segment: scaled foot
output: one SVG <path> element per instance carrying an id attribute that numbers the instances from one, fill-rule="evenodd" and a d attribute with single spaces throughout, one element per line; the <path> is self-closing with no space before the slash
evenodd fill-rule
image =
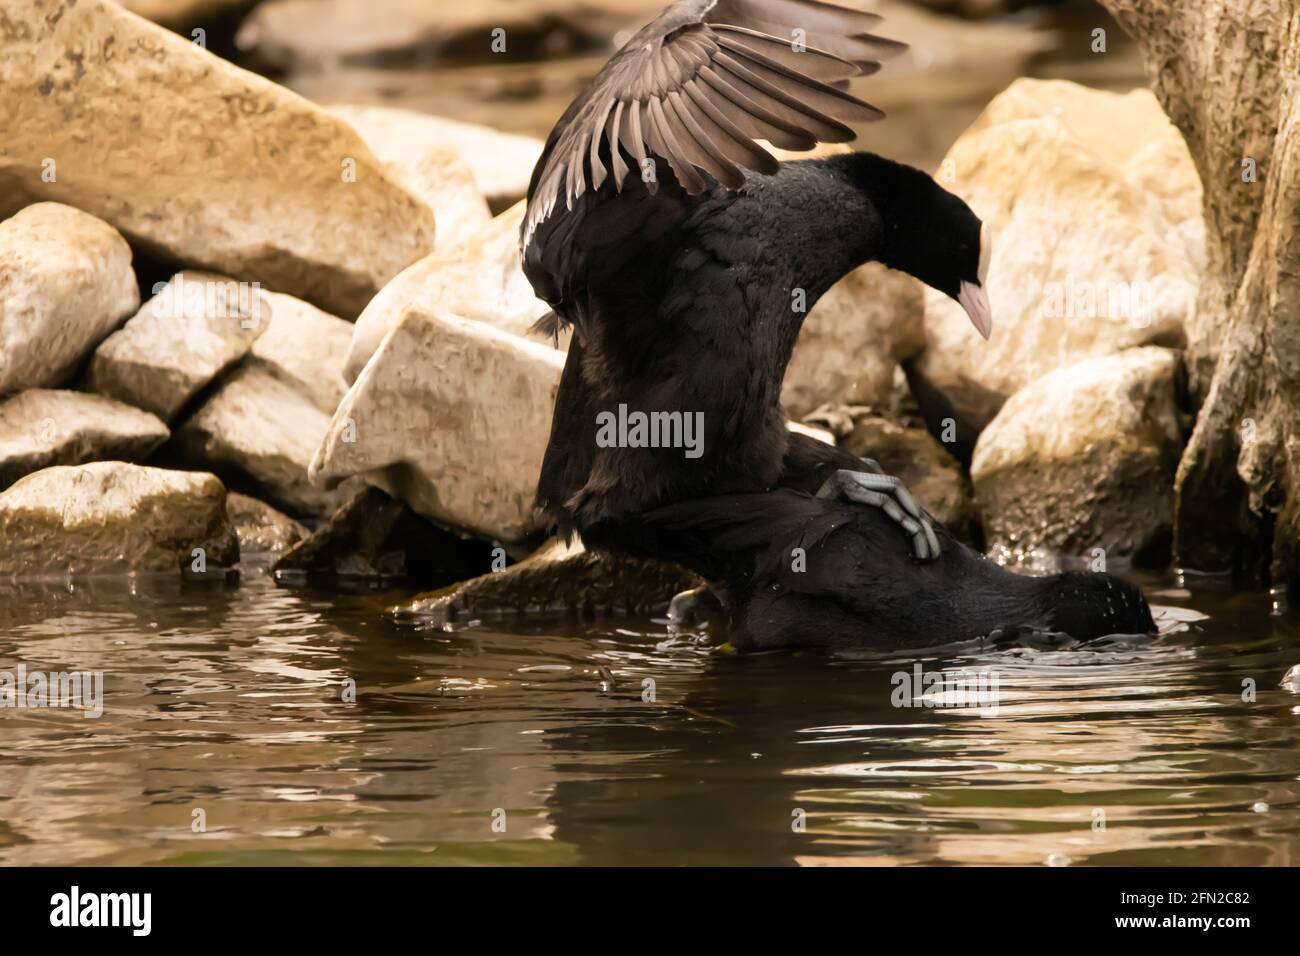
<path id="1" fill-rule="evenodd" d="M 939 542 L 929 519 L 917 506 L 909 493 L 898 478 L 879 473 L 879 465 L 868 459 L 863 459 L 868 470 L 856 471 L 842 469 L 835 471 L 817 492 L 819 498 L 835 498 L 880 508 L 912 537 L 914 553 L 918 560 L 927 561 L 937 559 L 941 553 Z"/>

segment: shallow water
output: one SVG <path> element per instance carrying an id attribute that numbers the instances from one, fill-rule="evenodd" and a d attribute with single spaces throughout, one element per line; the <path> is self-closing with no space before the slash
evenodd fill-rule
<path id="1" fill-rule="evenodd" d="M 6 587 L 0 595 L 0 668 L 103 670 L 106 687 L 102 717 L 88 720 L 73 710 L 0 709 L 0 863 L 839 864 L 927 863 L 1247 864 L 1300 862 L 1300 697 L 1277 685 L 1300 656 L 1300 629 L 1293 618 L 1270 616 L 1267 595 L 1188 592 L 1148 580 L 1164 636 L 1085 647 L 954 648 L 920 658 L 925 671 L 981 668 L 999 676 L 997 709 L 892 707 L 893 674 L 913 669 L 912 657 L 835 658 L 812 652 L 733 658 L 710 650 L 721 637 L 642 618 L 421 630 L 389 622 L 381 611 L 396 595 L 326 596 L 280 588 L 254 569 L 236 586 L 95 582 L 72 587 Z M 355 704 L 340 699 L 347 678 L 357 681 Z M 1258 685 L 1255 702 L 1242 701 L 1247 677 Z M 207 832 L 194 832 L 195 810 L 202 810 Z"/>

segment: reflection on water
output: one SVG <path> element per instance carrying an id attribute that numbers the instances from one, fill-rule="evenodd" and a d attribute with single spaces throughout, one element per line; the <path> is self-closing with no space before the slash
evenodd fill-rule
<path id="1" fill-rule="evenodd" d="M 1300 860 L 1300 699 L 1277 685 L 1300 657 L 1300 633 L 1293 619 L 1269 616 L 1266 596 L 1160 592 L 1162 637 L 1097 645 L 946 649 L 919 659 L 924 671 L 983 670 L 999 677 L 997 711 L 892 707 L 893 674 L 913 669 L 911 657 L 830 658 L 817 652 L 728 659 L 709 650 L 718 638 L 647 620 L 556 621 L 454 631 L 400 627 L 381 615 L 390 595 L 323 596 L 277 589 L 265 574 L 250 571 L 238 587 L 95 582 L 68 590 L 6 587 L 0 595 L 0 669 L 104 670 L 104 716 L 93 721 L 67 710 L 0 709 L 0 863 L 320 863 L 861 864 L 922 863 L 1285 864 Z M 355 704 L 341 699 L 348 679 L 357 685 Z M 193 832 L 199 809 L 207 832 Z"/>

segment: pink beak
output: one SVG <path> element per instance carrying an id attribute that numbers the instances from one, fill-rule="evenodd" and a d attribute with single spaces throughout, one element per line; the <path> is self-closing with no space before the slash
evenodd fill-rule
<path id="1" fill-rule="evenodd" d="M 972 323 L 986 341 L 990 338 L 992 327 L 991 309 L 986 289 L 982 286 L 969 281 L 962 281 L 959 290 L 958 301 L 968 315 Z"/>

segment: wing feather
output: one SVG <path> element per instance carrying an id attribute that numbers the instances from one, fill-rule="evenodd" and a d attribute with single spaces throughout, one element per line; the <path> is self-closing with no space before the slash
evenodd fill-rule
<path id="1" fill-rule="evenodd" d="M 846 92 L 849 80 L 876 72 L 882 60 L 905 49 L 906 45 L 871 34 L 881 17 L 817 0 L 678 0 L 625 44 L 556 125 L 534 172 L 523 230 L 524 245 L 561 202 L 569 209 L 587 190 L 600 191 L 609 179 L 620 193 L 634 166 L 639 172 L 647 158 L 668 163 L 682 189 L 694 194 L 719 185 L 732 190 L 744 185 L 745 170 L 773 173 L 777 160 L 754 141 L 762 138 L 785 150 L 809 150 L 819 142 L 843 142 L 854 138 L 848 123 L 879 119 L 881 111 Z M 650 181 L 646 189 L 655 193 L 659 183 Z"/>

